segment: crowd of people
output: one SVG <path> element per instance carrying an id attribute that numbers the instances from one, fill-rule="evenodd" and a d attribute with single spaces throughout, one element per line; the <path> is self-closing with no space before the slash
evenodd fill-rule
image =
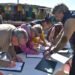
<path id="1" fill-rule="evenodd" d="M 72 35 L 75 31 L 74 25 L 75 21 L 74 16 L 71 14 L 70 13 L 69 9 L 66 5 L 62 4 L 58 4 L 60 5 L 55 6 L 52 13 L 53 15 L 40 21 L 36 22 L 32 22 L 25 24 L 19 25 L 21 26 L 15 27 L 14 25 L 10 24 L 0 24 L 0 51 L 1 51 L 0 55 L 4 53 L 6 53 L 8 57 L 11 60 L 9 61 L 5 61 L 0 59 L 0 66 L 9 67 L 14 67 L 15 65 L 15 61 L 20 61 L 18 62 L 22 61 L 20 57 L 17 56 L 17 53 L 25 52 L 23 53 L 28 54 L 39 54 L 40 50 L 38 48 L 39 44 L 40 44 L 45 47 L 48 46 L 49 48 L 45 51 L 44 52 L 44 56 L 47 60 L 50 56 L 50 55 L 60 50 L 61 49 L 63 49 L 68 41 L 70 40 L 71 46 L 73 50 L 73 56 L 72 60 L 68 61 L 68 63 L 66 63 L 69 67 L 68 72 L 69 70 L 68 74 L 69 73 L 68 75 L 74 75 L 74 71 L 75 65 L 74 67 L 75 61 L 75 53 L 74 48 L 75 50 L 74 42 L 74 38 L 71 39 L 71 35 L 73 38 L 75 36 L 72 36 Z M 66 66 L 65 65 L 64 63 L 64 70 L 62 70 L 56 74 L 56 75 L 60 75 L 60 73 L 61 71 L 61 75 L 65 75 L 64 71 Z M 49 41 L 50 45 L 48 43 Z M 52 48 L 53 47 L 55 48 Z"/>

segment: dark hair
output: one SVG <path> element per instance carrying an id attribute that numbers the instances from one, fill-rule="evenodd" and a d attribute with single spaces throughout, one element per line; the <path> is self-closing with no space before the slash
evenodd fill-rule
<path id="1" fill-rule="evenodd" d="M 34 32 L 36 38 L 38 35 L 38 34 L 35 28 L 31 27 L 31 31 Z"/>
<path id="2" fill-rule="evenodd" d="M 14 30 L 12 35 L 15 35 L 18 39 L 19 41 L 22 36 L 24 36 L 24 37 L 28 42 L 28 36 L 27 31 L 22 28 L 19 28 Z"/>
<path id="3" fill-rule="evenodd" d="M 35 31 L 38 37 L 38 34 L 41 34 L 42 32 L 42 26 L 39 24 L 37 24 L 32 27 Z"/>
<path id="4" fill-rule="evenodd" d="M 46 22 L 47 24 L 51 23 L 51 21 L 50 16 L 49 18 L 45 18 L 45 19 L 41 21 L 41 26 L 42 24 L 42 23 Z"/>
<path id="5" fill-rule="evenodd" d="M 38 34 L 41 34 L 42 33 L 42 29 L 39 27 L 35 27 L 36 31 L 37 29 Z"/>
<path id="6" fill-rule="evenodd" d="M 58 13 L 62 12 L 63 14 L 67 12 L 69 10 L 67 6 L 64 4 L 60 4 L 56 6 L 55 6 L 52 12 L 54 15 L 56 12 L 60 12 Z"/>

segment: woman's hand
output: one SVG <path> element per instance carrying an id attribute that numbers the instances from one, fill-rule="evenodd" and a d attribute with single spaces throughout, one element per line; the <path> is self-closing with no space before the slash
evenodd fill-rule
<path id="1" fill-rule="evenodd" d="M 12 68 L 16 66 L 16 62 L 15 61 L 11 61 L 10 64 L 7 64 L 7 67 Z"/>
<path id="2" fill-rule="evenodd" d="M 22 58 L 18 56 L 17 56 L 13 58 L 13 61 L 19 62 L 23 62 Z"/>
<path id="3" fill-rule="evenodd" d="M 50 55 L 53 54 L 53 49 L 52 51 L 53 47 L 52 44 L 44 53 L 44 57 L 46 58 L 50 58 Z"/>

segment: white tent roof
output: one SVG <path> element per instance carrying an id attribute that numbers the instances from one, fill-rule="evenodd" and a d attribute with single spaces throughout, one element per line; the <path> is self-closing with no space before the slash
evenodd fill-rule
<path id="1" fill-rule="evenodd" d="M 38 5 L 50 7 L 52 8 L 58 4 L 62 3 L 66 4 L 69 8 L 71 10 L 75 10 L 75 0 L 6 0 L 2 1 L 4 0 L 0 0 L 0 3 L 18 3 L 18 1 L 20 2 L 19 3 L 25 4 L 25 3 L 34 5 Z"/>
<path id="2" fill-rule="evenodd" d="M 0 1 L 0 3 L 17 3 L 17 0 L 3 0 L 5 1 L 1 0 Z"/>

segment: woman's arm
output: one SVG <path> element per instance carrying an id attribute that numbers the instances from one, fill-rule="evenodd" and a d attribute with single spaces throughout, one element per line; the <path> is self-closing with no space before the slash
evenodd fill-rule
<path id="1" fill-rule="evenodd" d="M 57 45 L 54 49 L 53 52 L 56 52 L 61 49 L 66 45 L 67 41 L 69 41 L 72 35 L 75 31 L 75 19 L 69 19 L 65 22 L 64 27 L 64 34 L 60 42 L 59 41 Z"/>

